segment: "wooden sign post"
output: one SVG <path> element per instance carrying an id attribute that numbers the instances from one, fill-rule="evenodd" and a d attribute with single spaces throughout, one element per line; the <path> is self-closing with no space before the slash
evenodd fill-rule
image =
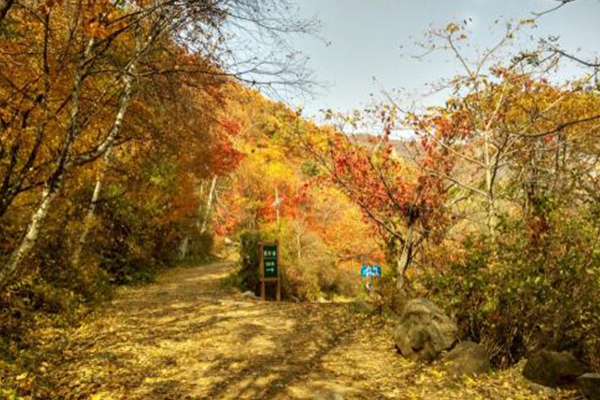
<path id="1" fill-rule="evenodd" d="M 281 302 L 281 286 L 280 275 L 279 252 L 279 247 L 277 243 L 265 243 L 260 245 L 260 262 L 261 296 L 262 300 L 266 300 L 266 282 L 275 282 L 277 286 L 276 293 L 276 300 Z"/>

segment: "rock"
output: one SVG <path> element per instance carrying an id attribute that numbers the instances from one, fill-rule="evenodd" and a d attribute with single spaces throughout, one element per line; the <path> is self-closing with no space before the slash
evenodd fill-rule
<path id="1" fill-rule="evenodd" d="M 564 352 L 560 353 L 544 350 L 530 354 L 523 370 L 523 376 L 533 382 L 550 387 L 555 388 L 574 384 L 577 378 L 587 372 L 589 372 L 589 368 L 569 353 Z"/>
<path id="2" fill-rule="evenodd" d="M 586 399 L 593 400 L 600 400 L 600 373 L 586 373 L 577 378 L 577 384 L 580 392 Z"/>
<path id="3" fill-rule="evenodd" d="M 444 368 L 451 373 L 458 375 L 472 375 L 485 373 L 489 371 L 491 367 L 489 356 L 482 345 L 469 341 L 463 341 L 454 347 L 444 358 Z"/>
<path id="4" fill-rule="evenodd" d="M 429 362 L 437 358 L 442 352 L 451 348 L 456 341 L 458 329 L 456 324 L 438 307 L 426 299 L 415 299 L 408 302 L 405 306 L 401 315 L 399 325 L 396 329 L 395 334 L 395 342 L 398 349 L 404 357 L 415 360 Z"/>

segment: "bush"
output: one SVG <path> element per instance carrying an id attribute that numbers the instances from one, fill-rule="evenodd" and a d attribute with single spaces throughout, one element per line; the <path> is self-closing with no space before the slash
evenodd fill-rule
<path id="1" fill-rule="evenodd" d="M 240 260 L 239 279 L 243 290 L 250 290 L 258 294 L 260 289 L 259 260 L 259 243 L 279 241 L 282 284 L 282 297 L 289 299 L 301 301 L 311 301 L 323 296 L 343 295 L 347 296 L 357 294 L 361 284 L 347 270 L 337 263 L 335 258 L 318 236 L 306 230 L 295 221 L 285 220 L 278 224 L 269 225 L 259 231 L 255 230 L 247 230 L 242 232 L 239 237 L 240 245 Z"/>
<path id="2" fill-rule="evenodd" d="M 600 368 L 600 256 L 600 250 L 596 247 L 598 236 L 597 226 L 589 214 L 569 215 L 557 212 L 550 216 L 549 225 L 541 237 L 519 221 L 506 218 L 495 240 L 484 236 L 474 236 L 464 241 L 464 260 L 453 263 L 443 271 L 430 272 L 422 277 L 422 282 L 434 298 L 456 316 L 463 338 L 482 342 L 487 346 L 496 365 L 505 366 L 516 362 L 529 351 L 544 348 L 560 351 L 569 351 Z"/>
<path id="3" fill-rule="evenodd" d="M 156 209 L 150 204 L 139 204 L 129 201 L 123 197 L 115 197 L 110 201 L 102 203 L 98 208 L 98 225 L 86 248 L 93 249 L 92 259 L 97 259 L 101 270 L 105 271 L 113 284 L 129 284 L 151 282 L 159 270 L 174 263 L 179 245 L 181 235 L 175 223 L 165 223 Z"/>
<path id="4" fill-rule="evenodd" d="M 406 297 L 397 287 L 397 273 L 395 268 L 387 268 L 382 271 L 382 276 L 378 285 L 375 286 L 375 294 L 374 299 L 375 305 L 379 308 L 380 312 L 390 312 L 398 316 L 401 315 L 404 305 L 406 302 Z"/>
<path id="5" fill-rule="evenodd" d="M 260 254 L 259 246 L 261 242 L 266 241 L 265 235 L 259 231 L 255 230 L 246 230 L 239 235 L 240 247 L 240 268 L 237 273 L 239 276 L 239 281 L 243 290 L 248 290 L 252 291 L 256 294 L 259 294 L 260 286 L 260 276 L 259 272 Z"/>
<path id="6" fill-rule="evenodd" d="M 213 235 L 209 232 L 202 233 L 194 227 L 187 235 L 189 240 L 187 253 L 184 262 L 187 264 L 194 264 L 203 263 L 211 261 L 215 258 L 213 254 L 215 244 Z"/>

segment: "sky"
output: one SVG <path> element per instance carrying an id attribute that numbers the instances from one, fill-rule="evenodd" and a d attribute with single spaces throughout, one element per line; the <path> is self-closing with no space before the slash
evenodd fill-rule
<path id="1" fill-rule="evenodd" d="M 458 64 L 447 54 L 436 54 L 423 58 L 414 57 L 424 52 L 416 43 L 423 40 L 423 34 L 433 28 L 443 27 L 452 22 L 471 19 L 469 43 L 475 48 L 483 49 L 492 45 L 498 38 L 506 21 L 532 18 L 534 13 L 552 8 L 556 3 L 552 0 L 298 0 L 298 15 L 304 18 L 316 17 L 320 22 L 319 38 L 310 36 L 293 39 L 294 46 L 310 59 L 308 65 L 320 86 L 313 96 L 290 96 L 285 100 L 293 107 L 303 107 L 305 116 L 319 119 L 321 109 L 348 111 L 368 105 L 374 95 L 378 99 L 383 91 L 401 90 L 400 95 L 406 101 L 435 106 L 444 100 L 439 95 L 425 96 L 430 91 L 427 85 L 452 76 L 458 72 Z M 525 49 L 541 37 L 559 36 L 561 47 L 584 57 L 596 57 L 600 52 L 600 0 L 580 0 L 538 19 L 537 27 L 527 30 L 516 47 Z M 565 79 L 582 74 L 583 69 L 571 65 L 562 71 Z"/>

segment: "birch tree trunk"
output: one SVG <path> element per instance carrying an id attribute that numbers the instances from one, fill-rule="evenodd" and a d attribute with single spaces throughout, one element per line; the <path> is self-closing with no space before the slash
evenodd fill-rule
<path id="1" fill-rule="evenodd" d="M 71 108 L 69 113 L 70 115 L 70 123 L 66 131 L 63 147 L 58 159 L 57 165 L 47 181 L 42 193 L 40 202 L 36 210 L 32 215 L 24 236 L 19 244 L 12 253 L 7 263 L 0 272 L 0 289 L 4 288 L 20 267 L 22 262 L 31 251 L 37 242 L 41 228 L 51 205 L 58 193 L 61 185 L 63 176 L 68 164 L 74 140 L 80 128 L 79 124 L 80 116 L 80 102 L 81 88 L 85 74 L 87 73 L 86 61 L 95 42 L 92 37 L 85 46 L 82 57 L 79 62 L 76 74 L 73 83 Z"/>
<path id="2" fill-rule="evenodd" d="M 187 254 L 187 253 L 189 246 L 189 236 L 186 236 L 183 240 L 180 246 L 179 251 L 179 256 L 180 260 L 184 260 Z"/>
<path id="3" fill-rule="evenodd" d="M 278 189 L 276 186 L 275 191 L 276 197 L 275 199 L 276 215 L 276 219 L 278 226 L 280 223 L 280 202 Z"/>
<path id="4" fill-rule="evenodd" d="M 41 201 L 38 207 L 32 216 L 24 237 L 18 247 L 11 255 L 8 262 L 0 272 L 0 288 L 4 288 L 9 281 L 16 272 L 24 259 L 34 247 L 38 239 L 40 230 L 47 215 L 50 207 L 54 199 L 58 193 L 59 185 L 53 187 L 47 187 L 43 189 Z"/>
<path id="5" fill-rule="evenodd" d="M 81 254 L 86 242 L 95 217 L 95 212 L 100 197 L 100 193 L 102 189 L 110 161 L 111 149 L 108 149 L 104 158 L 104 166 L 98 174 L 91 201 L 84 219 L 83 226 L 83 230 L 80 236 L 73 254 L 72 262 L 72 266 L 79 269 Z"/>
<path id="6" fill-rule="evenodd" d="M 202 225 L 200 231 L 201 234 L 205 233 L 206 229 L 208 225 L 208 221 L 210 217 L 211 210 L 216 188 L 217 180 L 217 176 L 214 176 L 212 180 L 211 185 L 208 196 Z"/>
<path id="7" fill-rule="evenodd" d="M 132 85 L 133 79 L 131 75 L 134 69 L 134 64 L 131 64 L 122 79 L 124 84 L 124 89 L 115 118 L 114 123 L 107 138 L 108 145 L 104 157 L 104 166 L 98 175 L 92 198 L 88 207 L 88 211 L 84 220 L 84 226 L 75 250 L 73 256 L 72 263 L 75 268 L 79 268 L 81 253 L 86 242 L 95 217 L 95 212 L 101 191 L 109 164 L 112 151 L 112 146 L 121 129 L 126 113 L 131 101 L 132 91 Z"/>
<path id="8" fill-rule="evenodd" d="M 208 196 L 203 209 L 201 201 L 199 206 L 195 225 L 202 235 L 207 229 L 211 211 L 212 204 L 214 200 L 218 177 L 214 176 L 211 182 L 211 185 L 208 192 Z M 189 247 L 190 237 L 186 236 L 181 242 L 179 250 L 179 256 L 181 260 L 185 259 Z M 200 197 L 203 197 L 205 186 L 205 182 L 203 182 L 200 187 Z"/>
<path id="9" fill-rule="evenodd" d="M 301 230 L 301 226 L 299 220 L 296 224 L 296 239 L 297 251 L 297 255 L 298 261 L 302 260 L 302 253 Z"/>

